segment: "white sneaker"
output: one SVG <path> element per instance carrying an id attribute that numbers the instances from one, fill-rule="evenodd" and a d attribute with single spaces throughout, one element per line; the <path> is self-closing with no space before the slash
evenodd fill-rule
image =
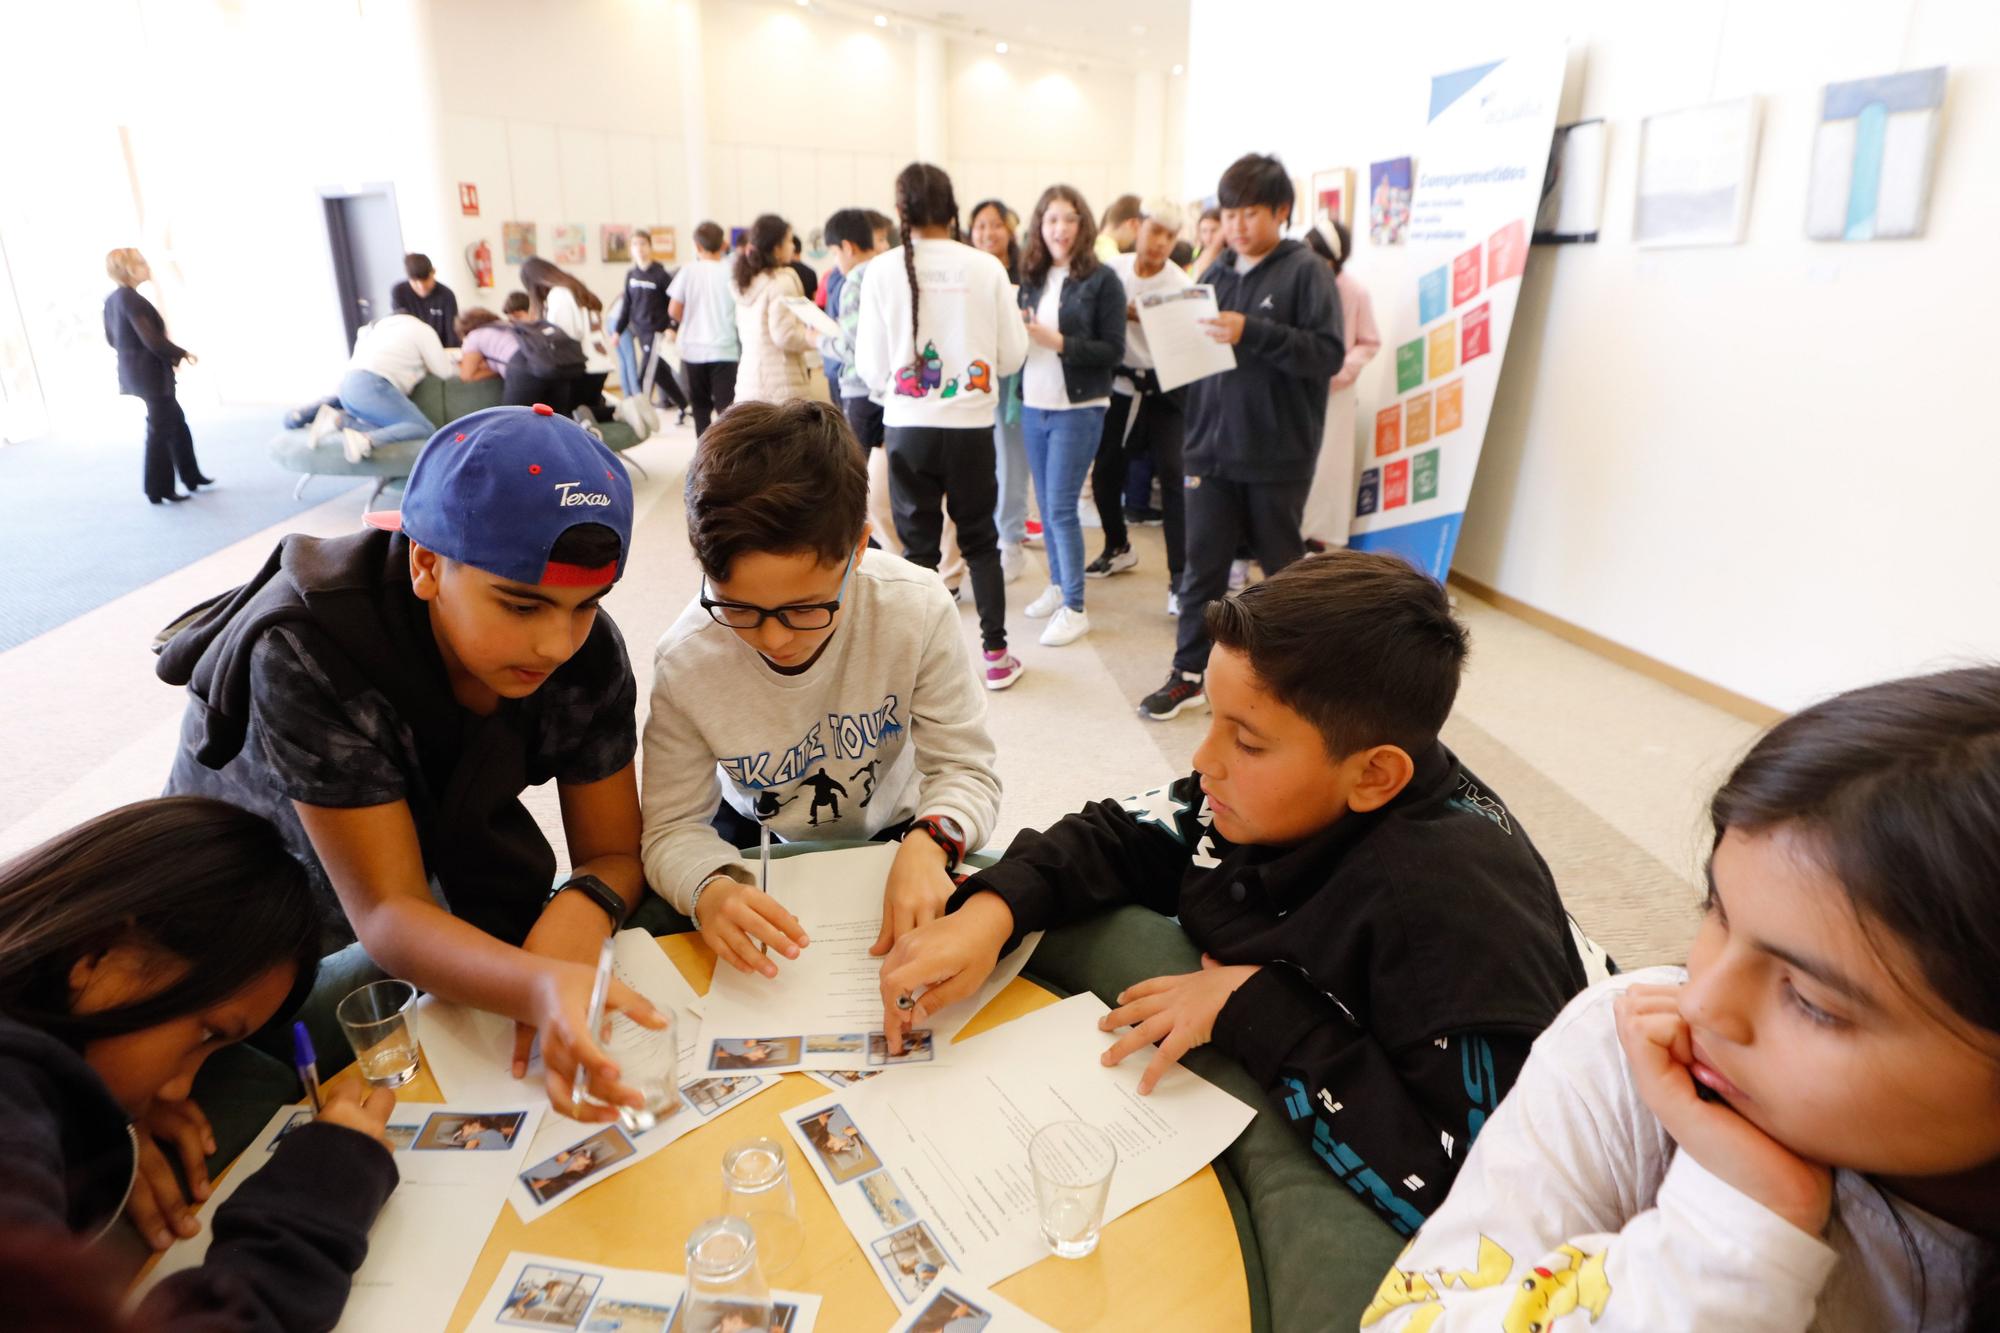
<path id="1" fill-rule="evenodd" d="M 1239 591 L 1246 587 L 1249 581 L 1250 571 L 1250 562 L 1246 560 L 1234 560 L 1231 565 L 1228 585 L 1230 592 Z"/>
<path id="2" fill-rule="evenodd" d="M 1177 591 L 1169 591 L 1166 603 L 1166 615 L 1172 618 L 1178 618 L 1181 613 L 1181 606 Z"/>
<path id="3" fill-rule="evenodd" d="M 1044 646 L 1063 646 L 1071 643 L 1089 633 L 1091 626 L 1086 612 L 1062 606 L 1058 609 L 1038 640 Z"/>
<path id="4" fill-rule="evenodd" d="M 343 441 L 343 452 L 348 462 L 357 464 L 370 455 L 373 448 L 372 442 L 367 435 L 357 429 L 349 427 L 344 429 L 341 433 Z"/>
<path id="5" fill-rule="evenodd" d="M 336 434 L 340 429 L 342 410 L 330 402 L 321 405 L 309 426 L 309 439 L 311 446 L 317 448 L 331 435 Z"/>
<path id="6" fill-rule="evenodd" d="M 1027 564 L 1023 548 L 1020 544 L 1003 542 L 1000 546 L 1000 559 L 1004 582 L 1012 583 L 1018 580 L 1025 571 Z"/>
<path id="7" fill-rule="evenodd" d="M 1039 619 L 1052 616 L 1063 607 L 1063 595 L 1059 587 L 1052 584 L 1047 587 L 1043 593 L 1028 604 L 1023 612 L 1027 617 Z"/>

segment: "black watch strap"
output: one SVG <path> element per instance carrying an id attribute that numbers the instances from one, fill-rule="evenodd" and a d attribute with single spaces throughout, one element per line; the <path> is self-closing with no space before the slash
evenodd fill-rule
<path id="1" fill-rule="evenodd" d="M 550 894 L 548 901 L 552 901 L 558 894 L 568 890 L 576 890 L 585 894 L 603 910 L 610 919 L 614 930 L 623 927 L 627 911 L 624 901 L 603 881 L 592 873 L 575 876 L 554 888 Z"/>

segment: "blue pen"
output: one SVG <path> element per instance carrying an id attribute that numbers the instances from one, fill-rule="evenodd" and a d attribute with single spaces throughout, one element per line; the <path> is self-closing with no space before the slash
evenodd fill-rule
<path id="1" fill-rule="evenodd" d="M 316 1055 L 305 1025 L 302 1021 L 294 1023 L 294 1061 L 302 1085 L 316 1116 L 322 1108 L 319 1079 L 316 1066 Z"/>

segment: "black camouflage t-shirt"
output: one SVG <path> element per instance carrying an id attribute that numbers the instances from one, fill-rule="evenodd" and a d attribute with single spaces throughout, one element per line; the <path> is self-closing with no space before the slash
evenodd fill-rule
<path id="1" fill-rule="evenodd" d="M 578 786 L 610 777 L 632 762 L 636 751 L 636 685 L 622 638 L 610 617 L 601 610 L 583 647 L 526 700 L 505 700 L 492 717 L 479 717 L 455 704 L 445 683 L 443 662 L 427 632 L 416 636 L 411 671 L 434 673 L 437 690 L 423 692 L 459 715 L 431 731 L 428 745 L 381 689 L 341 690 L 323 658 L 332 650 L 311 623 L 280 624 L 263 633 L 251 653 L 251 717 L 242 751 L 218 771 L 196 760 L 202 703 L 191 696 L 167 793 L 210 795 L 263 814 L 277 825 L 321 892 L 329 914 L 329 945 L 354 938 L 292 803 L 354 809 L 405 800 L 424 846 L 427 870 L 451 910 L 506 938 L 522 934 L 550 885 L 554 859 L 524 810 L 502 793 L 485 792 L 487 802 L 516 807 L 500 812 L 515 841 L 537 842 L 548 858 L 548 873 L 536 880 L 532 857 L 516 859 L 522 870 L 503 865 L 498 895 L 488 865 L 458 883 L 437 850 L 455 830 L 447 829 L 446 798 L 467 780 L 459 764 L 520 775 L 520 785 L 501 779 L 513 793 L 552 780 Z M 466 807 L 462 789 L 452 799 L 454 816 Z M 477 900 L 504 896 L 505 904 Z"/>

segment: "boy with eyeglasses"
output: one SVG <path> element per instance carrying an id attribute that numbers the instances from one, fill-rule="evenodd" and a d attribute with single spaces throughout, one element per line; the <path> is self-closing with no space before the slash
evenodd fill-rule
<path id="1" fill-rule="evenodd" d="M 993 830 L 1000 794 L 984 701 L 952 598 L 935 573 L 868 546 L 868 472 L 843 414 L 829 405 L 795 399 L 784 403 L 739 403 L 702 437 L 686 477 L 689 540 L 704 577 L 698 596 L 657 644 L 650 716 L 645 729 L 642 854 L 648 883 L 694 923 L 720 960 L 741 970 L 775 977 L 778 963 L 809 944 L 797 920 L 762 891 L 736 849 L 757 843 L 760 821 L 778 839 L 869 839 L 901 843 L 885 887 L 878 955 L 903 934 L 940 916 L 955 887 L 949 875 Z"/>

